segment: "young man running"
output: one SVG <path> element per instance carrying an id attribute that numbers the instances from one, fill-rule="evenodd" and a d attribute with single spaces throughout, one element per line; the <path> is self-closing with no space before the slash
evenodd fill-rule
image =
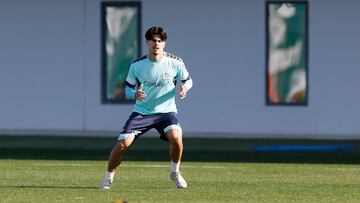
<path id="1" fill-rule="evenodd" d="M 182 131 L 176 116 L 177 110 L 175 102 L 176 86 L 177 81 L 181 82 L 179 89 L 179 95 L 180 99 L 185 99 L 187 92 L 192 86 L 192 80 L 182 60 L 178 57 L 164 51 L 167 38 L 167 34 L 162 27 L 152 27 L 145 33 L 146 42 L 149 54 L 136 60 L 131 64 L 126 81 L 126 95 L 130 98 L 137 99 L 133 111 L 120 134 L 117 142 L 110 154 L 107 170 L 101 188 L 110 190 L 117 167 L 119 166 L 126 151 L 134 141 L 138 137 L 154 127 L 160 133 L 160 138 L 169 142 L 169 153 L 171 161 L 171 168 L 170 179 L 173 180 L 178 188 L 186 188 L 187 184 L 185 180 L 181 175 L 179 169 L 183 150 Z"/>

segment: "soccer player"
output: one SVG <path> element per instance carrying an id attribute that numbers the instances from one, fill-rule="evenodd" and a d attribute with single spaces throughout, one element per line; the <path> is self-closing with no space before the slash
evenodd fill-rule
<path id="1" fill-rule="evenodd" d="M 181 175 L 179 170 L 183 149 L 182 134 L 182 130 L 176 116 L 177 110 L 175 102 L 176 90 L 176 85 L 179 81 L 179 99 L 185 99 L 187 92 L 192 86 L 192 80 L 182 60 L 178 57 L 164 51 L 167 38 L 167 32 L 161 27 L 152 27 L 145 33 L 146 42 L 148 49 L 148 55 L 142 57 L 132 62 L 126 81 L 126 87 L 125 89 L 127 97 L 137 99 L 132 113 L 126 122 L 119 136 L 116 144 L 110 154 L 108 166 L 101 188 L 104 189 L 110 189 L 116 169 L 119 166 L 126 151 L 135 140 L 141 135 L 151 129 L 156 129 L 159 133 L 161 139 L 169 142 L 169 153 L 171 161 L 171 166 L 170 179 L 173 180 L 178 188 L 186 188 L 187 184 L 185 180 Z"/>

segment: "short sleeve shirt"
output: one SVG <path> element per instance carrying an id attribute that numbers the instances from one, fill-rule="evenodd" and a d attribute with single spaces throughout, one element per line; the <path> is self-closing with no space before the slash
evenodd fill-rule
<path id="1" fill-rule="evenodd" d="M 147 98 L 142 101 L 137 100 L 133 110 L 135 112 L 146 115 L 160 113 L 177 112 L 175 101 L 176 85 L 177 80 L 183 81 L 189 79 L 189 74 L 181 58 L 166 52 L 165 52 L 163 58 L 159 61 L 152 61 L 146 56 L 136 60 L 131 64 L 128 75 L 126 80 L 130 85 L 137 86 L 141 84 L 143 85 L 143 91 L 147 93 Z"/>

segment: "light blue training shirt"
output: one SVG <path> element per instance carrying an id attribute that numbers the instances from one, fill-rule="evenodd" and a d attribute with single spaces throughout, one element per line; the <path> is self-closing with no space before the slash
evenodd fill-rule
<path id="1" fill-rule="evenodd" d="M 173 112 L 177 113 L 177 110 L 175 102 L 176 86 L 177 81 L 181 81 L 185 85 L 188 91 L 192 86 L 192 81 L 188 72 L 181 58 L 169 53 L 164 52 L 164 57 L 159 61 L 151 61 L 148 56 L 144 56 L 136 60 L 131 64 L 126 81 L 126 95 L 131 98 L 135 99 L 135 92 L 141 83 L 143 86 L 142 92 L 143 91 L 147 94 L 147 98 L 143 101 L 137 100 L 133 110 L 135 112 L 146 115 L 152 114 Z"/>

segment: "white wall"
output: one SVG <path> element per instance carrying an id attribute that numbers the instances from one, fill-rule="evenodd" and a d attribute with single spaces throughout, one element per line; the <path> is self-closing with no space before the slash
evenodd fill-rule
<path id="1" fill-rule="evenodd" d="M 0 1 L 0 25 L 1 29 L 0 40 L 0 128 L 7 129 L 74 129 L 83 127 L 84 101 L 84 45 L 84 10 L 83 2 L 70 0 L 54 1 L 37 0 L 25 1 L 16 0 L 14 1 Z"/>
<path id="2" fill-rule="evenodd" d="M 360 2 L 355 0 L 345 0 L 340 4 L 334 0 L 309 0 L 309 103 L 308 107 L 265 106 L 265 0 L 190 1 L 192 0 L 142 0 L 142 32 L 152 25 L 164 26 L 168 32 L 167 50 L 183 58 L 194 81 L 193 88 L 184 102 L 178 102 L 179 116 L 185 132 L 198 133 L 232 133 L 241 136 L 245 135 L 266 137 L 283 136 L 314 138 L 360 138 L 360 125 L 356 125 L 360 118 L 360 96 L 357 92 L 360 86 L 360 65 L 358 48 L 360 44 L 360 28 L 355 20 L 360 19 Z M 100 0 L 14 0 L 12 1 L 0 1 L 0 25 L 1 29 L 0 46 L 0 131 L 10 129 L 35 130 L 120 131 L 132 109 L 132 105 L 102 105 L 101 101 Z M 145 46 L 142 54 L 146 53 Z"/>

